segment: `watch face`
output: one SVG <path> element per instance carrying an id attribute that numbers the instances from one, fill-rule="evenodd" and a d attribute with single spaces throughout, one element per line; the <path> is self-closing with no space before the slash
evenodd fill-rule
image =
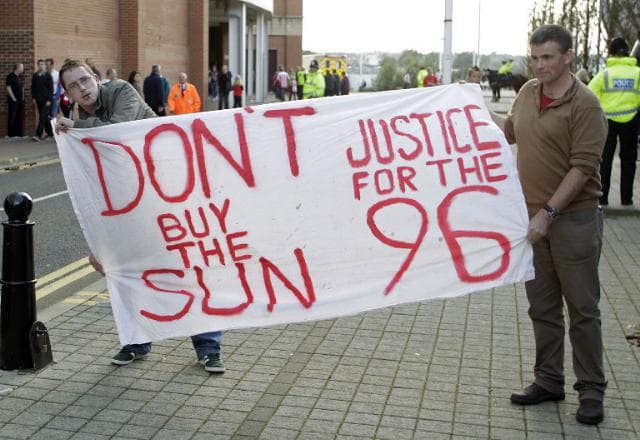
<path id="1" fill-rule="evenodd" d="M 559 214 L 558 210 L 547 205 L 544 205 L 544 209 L 548 214 L 551 219 L 556 219 L 559 215 Z"/>

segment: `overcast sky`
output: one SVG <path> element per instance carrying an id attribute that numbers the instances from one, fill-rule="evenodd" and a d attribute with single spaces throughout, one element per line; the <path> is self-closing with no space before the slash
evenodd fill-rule
<path id="1" fill-rule="evenodd" d="M 405 49 L 414 49 L 424 53 L 443 50 L 444 16 L 445 0 L 304 0 L 303 49 L 318 52 L 363 52 L 376 51 L 399 52 Z M 453 52 L 476 51 L 478 46 L 478 5 L 481 4 L 480 25 L 480 54 L 488 54 L 494 52 L 515 55 L 527 55 L 527 35 L 529 28 L 529 16 L 534 0 L 453 0 Z"/>

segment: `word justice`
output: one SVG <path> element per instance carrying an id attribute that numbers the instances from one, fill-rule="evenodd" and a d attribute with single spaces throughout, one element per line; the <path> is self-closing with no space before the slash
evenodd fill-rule
<path id="1" fill-rule="evenodd" d="M 500 142 L 493 140 L 481 139 L 477 128 L 488 126 L 487 122 L 475 120 L 472 112 L 481 108 L 472 104 L 461 108 L 453 108 L 431 112 L 394 116 L 387 121 L 359 120 L 362 148 L 357 157 L 352 146 L 346 149 L 346 158 L 352 168 L 359 169 L 376 164 L 386 166 L 375 170 L 360 170 L 353 173 L 352 177 L 353 197 L 360 201 L 363 188 L 372 187 L 377 194 L 383 196 L 398 192 L 402 193 L 415 192 L 419 190 L 414 180 L 419 169 L 410 162 L 426 158 L 424 165 L 428 170 L 436 174 L 440 185 L 445 188 L 450 185 L 494 183 L 506 179 L 507 175 L 497 171 L 502 168 Z M 471 143 L 459 144 L 463 136 L 471 139 Z M 402 166 L 392 166 L 399 160 L 404 161 Z M 446 157 L 454 154 L 459 157 Z"/>
<path id="2" fill-rule="evenodd" d="M 175 123 L 166 123 L 157 125 L 146 134 L 142 157 L 138 156 L 132 147 L 121 143 L 88 138 L 81 139 L 92 151 L 106 207 L 101 213 L 102 216 L 117 216 L 130 212 L 138 206 L 145 189 L 145 174 L 143 170 L 143 163 L 152 188 L 161 199 L 168 203 L 180 203 L 186 201 L 195 190 L 196 174 L 199 179 L 203 197 L 207 198 L 211 197 L 211 186 L 206 165 L 205 152 L 211 150 L 217 152 L 250 188 L 256 186 L 246 133 L 243 113 L 239 112 L 233 115 L 235 124 L 240 156 L 240 160 L 236 160 L 231 152 L 207 126 L 202 119 L 194 118 L 189 129 L 190 133 Z M 137 183 L 125 202 L 121 202 L 121 206 L 114 206 L 97 144 L 105 144 L 112 148 L 121 149 L 130 158 L 136 173 Z M 171 194 L 167 183 L 162 181 L 162 173 L 156 169 L 157 152 L 153 148 L 155 140 L 162 135 L 172 135 L 177 137 L 182 148 L 186 172 L 183 185 L 171 185 L 178 187 L 179 194 Z M 297 156 L 297 146 L 294 125 L 294 118 L 315 115 L 315 108 L 306 106 L 265 111 L 261 116 L 281 120 L 291 175 L 296 177 L 300 174 Z M 253 109 L 246 107 L 245 112 L 253 113 Z M 123 188 L 119 187 L 117 191 L 122 192 Z"/>
<path id="3" fill-rule="evenodd" d="M 409 114 L 391 117 L 389 121 L 379 120 L 377 125 L 373 119 L 359 120 L 359 125 L 362 142 L 361 151 L 356 152 L 351 146 L 346 149 L 346 155 L 349 165 L 353 168 L 361 168 L 370 164 L 372 160 L 382 165 L 391 164 L 396 158 L 396 154 L 405 161 L 413 161 L 425 155 L 430 159 L 454 154 L 467 153 L 473 150 L 480 152 L 502 148 L 497 140 L 481 140 L 478 131 L 480 127 L 489 126 L 488 122 L 475 120 L 472 111 L 481 110 L 479 106 L 472 104 L 460 108 L 453 108 L 431 112 Z M 459 140 L 463 134 L 471 137 L 472 142 L 461 145 Z M 462 127 L 467 127 L 467 133 L 461 133 Z M 434 135 L 439 136 L 437 143 L 433 142 Z M 398 142 L 398 137 L 408 143 Z M 435 146 L 443 149 L 443 151 L 436 150 Z M 380 138 L 384 138 L 384 148 L 382 142 Z"/>

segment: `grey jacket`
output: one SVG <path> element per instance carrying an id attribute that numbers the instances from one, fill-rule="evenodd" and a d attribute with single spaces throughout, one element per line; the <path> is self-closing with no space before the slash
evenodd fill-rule
<path id="1" fill-rule="evenodd" d="M 99 91 L 95 116 L 90 115 L 80 107 L 79 110 L 79 118 L 74 125 L 75 128 L 88 128 L 155 117 L 156 115 L 133 87 L 126 81 L 117 79 L 104 84 L 99 84 Z"/>

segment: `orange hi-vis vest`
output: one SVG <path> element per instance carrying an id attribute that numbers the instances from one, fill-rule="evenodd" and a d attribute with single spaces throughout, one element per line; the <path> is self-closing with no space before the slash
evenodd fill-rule
<path id="1" fill-rule="evenodd" d="M 199 112 L 201 107 L 201 101 L 196 88 L 193 84 L 187 83 L 184 84 L 184 90 L 182 90 L 182 83 L 176 83 L 171 87 L 168 99 L 168 105 L 169 111 L 179 115 L 180 114 L 185 114 Z"/>

